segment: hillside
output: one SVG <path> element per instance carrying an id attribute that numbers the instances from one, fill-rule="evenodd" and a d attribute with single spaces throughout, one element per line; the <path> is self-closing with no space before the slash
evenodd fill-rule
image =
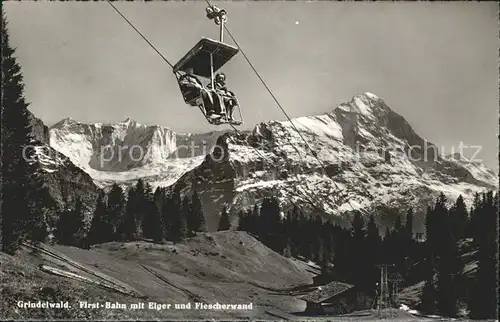
<path id="1" fill-rule="evenodd" d="M 2 280 L 7 283 L 2 290 L 6 312 L 1 316 L 21 318 L 47 317 L 47 312 L 36 310 L 23 311 L 15 310 L 14 302 L 22 294 L 24 299 L 38 300 L 45 299 L 40 293 L 57 294 L 56 298 L 69 301 L 70 305 L 77 306 L 78 301 L 118 302 L 128 304 L 139 302 L 175 303 L 202 302 L 207 303 L 252 304 L 252 310 L 243 311 L 203 310 L 137 310 L 73 309 L 59 313 L 66 318 L 160 318 L 164 319 L 179 318 L 185 319 L 206 318 L 273 318 L 268 312 L 292 312 L 304 310 L 305 303 L 283 294 L 280 290 L 311 283 L 313 273 L 306 263 L 293 259 L 287 259 L 271 250 L 249 235 L 242 232 L 219 232 L 200 235 L 177 244 L 160 245 L 145 242 L 113 243 L 102 244 L 88 250 L 64 246 L 42 246 L 35 256 L 27 248 L 20 256 L 12 257 L 2 254 Z M 58 276 L 36 269 L 41 263 L 46 270 L 55 268 L 79 276 L 70 278 Z M 86 282 L 74 280 L 76 278 L 87 279 Z"/>

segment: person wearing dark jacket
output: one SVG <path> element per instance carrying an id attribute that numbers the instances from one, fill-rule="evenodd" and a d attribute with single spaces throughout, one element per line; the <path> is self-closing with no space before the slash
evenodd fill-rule
<path id="1" fill-rule="evenodd" d="M 217 105 L 218 98 L 214 99 L 213 93 L 205 88 L 201 82 L 194 74 L 193 68 L 188 68 L 185 70 L 185 74 L 179 77 L 179 84 L 184 96 L 189 103 L 190 104 L 197 107 L 196 98 L 201 97 L 203 101 L 208 118 L 209 117 L 213 119 L 220 118 L 220 113 L 221 112 L 217 113 Z"/>
<path id="2" fill-rule="evenodd" d="M 218 73 L 215 77 L 214 83 L 215 91 L 223 98 L 223 102 L 227 109 L 227 116 L 229 121 L 233 120 L 232 113 L 233 115 L 234 108 L 238 105 L 237 100 L 235 94 L 227 89 L 226 80 L 226 76 L 222 73 Z M 207 87 L 211 88 L 210 83 Z"/>

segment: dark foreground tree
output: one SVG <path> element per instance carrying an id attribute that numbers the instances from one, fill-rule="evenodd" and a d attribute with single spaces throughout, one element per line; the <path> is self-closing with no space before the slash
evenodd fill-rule
<path id="1" fill-rule="evenodd" d="M 278 200 L 273 197 L 263 199 L 260 211 L 260 224 L 258 228 L 258 233 L 263 243 L 265 244 L 273 250 L 277 252 L 282 253 L 285 245 L 285 242 L 283 234 L 281 230 L 282 228 L 281 212 Z M 313 243 L 317 241 L 316 239 L 313 239 Z"/>
<path id="2" fill-rule="evenodd" d="M 114 239 L 118 239 L 118 229 L 123 220 L 125 209 L 126 203 L 124 194 L 122 188 L 115 183 L 112 187 L 108 195 L 108 210 L 110 219 L 114 234 L 113 237 Z"/>
<path id="3" fill-rule="evenodd" d="M 126 205 L 123 217 L 119 224 L 117 231 L 117 236 L 119 240 L 132 240 L 136 238 L 137 230 L 137 223 L 136 219 L 137 209 L 139 207 L 137 193 L 134 187 L 129 189 Z"/>
<path id="4" fill-rule="evenodd" d="M 222 211 L 221 214 L 220 220 L 218 226 L 218 231 L 230 230 L 230 226 L 229 215 L 226 206 L 224 206 Z"/>
<path id="5" fill-rule="evenodd" d="M 430 269 L 428 273 L 421 296 L 420 301 L 421 302 L 419 308 L 422 313 L 431 315 L 437 313 L 437 303 L 438 293 L 436 289 L 435 274 L 434 270 Z M 432 264 L 428 265 L 431 266 Z"/>
<path id="6" fill-rule="evenodd" d="M 84 214 L 83 205 L 80 198 L 77 198 L 75 202 L 75 208 L 66 210 L 61 213 L 56 225 L 56 229 L 54 233 L 56 239 L 58 243 L 65 245 L 78 246 L 81 241 L 80 239 L 83 235 L 84 225 Z"/>
<path id="7" fill-rule="evenodd" d="M 478 263 L 477 275 L 473 282 L 471 295 L 469 301 L 470 314 L 473 319 L 492 319 L 497 318 L 498 314 L 498 210 L 498 193 L 494 195 L 490 192 L 483 195 L 481 202 L 477 202 L 473 211 L 476 224 L 474 238 L 474 244 L 478 246 L 478 251 L 477 255 Z"/>
<path id="8" fill-rule="evenodd" d="M 183 240 L 187 235 L 187 224 L 185 214 L 183 209 L 189 208 L 189 200 L 181 200 L 180 192 L 174 192 L 171 197 L 169 204 L 168 216 L 170 217 L 169 222 L 169 230 L 166 236 L 172 241 L 177 242 Z"/>
<path id="9" fill-rule="evenodd" d="M 28 217 L 25 223 L 26 235 L 27 239 L 36 242 L 41 242 L 45 241 L 49 234 L 48 231 L 48 218 L 55 212 L 56 206 L 55 202 L 51 196 L 48 187 L 44 186 L 42 181 L 38 174 L 39 173 L 34 173 L 31 177 L 30 185 L 28 191 L 28 202 L 29 212 Z"/>
<path id="10" fill-rule="evenodd" d="M 187 215 L 187 219 L 188 231 L 192 234 L 195 232 L 202 232 L 206 230 L 205 219 L 203 212 L 202 205 L 198 195 L 195 190 L 191 198 L 190 210 Z"/>
<path id="11" fill-rule="evenodd" d="M 143 218 L 143 224 L 142 222 L 143 230 L 143 234 L 145 238 L 149 238 L 155 241 L 161 241 L 163 238 L 163 226 L 161 214 L 160 210 L 152 200 L 147 206 L 148 206 L 149 211 L 146 212 Z"/>
<path id="12" fill-rule="evenodd" d="M 31 187 L 30 176 L 35 172 L 29 162 L 33 155 L 34 151 L 30 146 L 32 142 L 32 133 L 29 118 L 28 104 L 25 100 L 23 78 L 20 65 L 16 61 L 14 49 L 10 46 L 7 28 L 7 19 L 2 9 L 1 30 L 1 61 L 2 79 L 1 110 L 1 164 L 2 180 L 1 184 L 2 194 L 2 251 L 13 253 L 19 247 L 19 243 L 29 235 L 40 236 L 40 231 L 28 231 L 30 223 L 40 222 L 41 218 L 33 218 L 30 216 L 38 214 L 30 208 L 30 191 Z M 41 228 L 31 226 L 32 230 Z"/>
<path id="13" fill-rule="evenodd" d="M 92 219 L 89 234 L 89 244 L 97 244 L 107 242 L 113 240 L 113 228 L 111 220 L 109 214 L 107 204 L 106 205 L 105 197 L 101 194 L 98 198 L 95 211 Z"/>

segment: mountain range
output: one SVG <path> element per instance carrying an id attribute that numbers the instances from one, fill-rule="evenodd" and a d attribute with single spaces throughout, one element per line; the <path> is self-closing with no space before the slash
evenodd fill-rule
<path id="1" fill-rule="evenodd" d="M 209 230 L 215 230 L 222 207 L 227 206 L 234 216 L 239 210 L 251 208 L 266 196 L 274 196 L 279 199 L 283 212 L 295 206 L 312 211 L 326 219 L 343 224 L 347 223 L 354 209 L 366 214 L 377 213 L 377 222 L 383 226 L 391 226 L 395 216 L 412 207 L 416 212 L 414 230 L 422 231 L 424 210 L 441 191 L 452 202 L 461 194 L 469 205 L 476 192 L 498 188 L 498 175 L 492 170 L 459 154 L 442 156 L 435 145 L 419 136 L 402 116 L 393 111 L 381 98 L 369 92 L 356 96 L 325 114 L 299 117 L 288 121 L 270 121 L 258 124 L 250 131 L 215 131 L 201 134 L 179 133 L 158 125 L 145 125 L 129 119 L 115 124 L 84 124 L 68 117 L 48 128 L 33 115 L 33 126 L 38 145 L 35 159 L 52 195 L 62 209 L 78 195 L 82 196 L 90 212 L 99 189 L 107 190 L 115 181 L 125 189 L 141 178 L 153 186 L 179 190 L 184 195 L 196 190 L 201 199 Z"/>

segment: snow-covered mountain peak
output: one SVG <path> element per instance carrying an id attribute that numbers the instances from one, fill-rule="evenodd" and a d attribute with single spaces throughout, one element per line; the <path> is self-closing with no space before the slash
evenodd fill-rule
<path id="1" fill-rule="evenodd" d="M 67 117 L 50 128 L 50 143 L 53 148 L 65 155 L 76 165 L 91 175 L 97 184 L 102 187 L 114 182 L 121 182 L 134 181 L 141 177 L 153 177 L 158 178 L 158 185 L 168 185 L 185 172 L 197 166 L 210 151 L 221 132 L 214 131 L 206 134 L 178 134 L 168 128 L 157 125 L 145 125 L 129 118 L 121 122 L 113 123 L 96 123 L 88 124 L 77 121 Z"/>
<path id="2" fill-rule="evenodd" d="M 374 100 L 379 100 L 380 98 L 375 94 L 370 92 L 366 92 L 362 95 L 368 96 L 367 97 Z"/>
<path id="3" fill-rule="evenodd" d="M 438 151 L 425 151 L 424 147 L 434 145 L 420 137 L 403 117 L 395 112 L 378 95 L 369 92 L 352 97 L 350 101 L 341 104 L 330 113 L 295 118 L 291 121 L 271 121 L 258 124 L 253 130 L 242 135 L 233 133 L 221 137 L 219 145 L 224 152 L 222 160 L 219 154 L 214 154 L 215 161 L 209 158 L 198 168 L 187 174 L 178 184 L 182 187 L 190 186 L 186 180 L 193 180 L 192 184 L 199 192 L 201 181 L 206 189 L 202 194 L 207 202 L 204 207 L 215 216 L 224 204 L 230 204 L 233 212 L 251 207 L 264 196 L 271 195 L 277 196 L 285 209 L 296 202 L 311 210 L 331 216 L 340 215 L 355 209 L 370 211 L 381 207 L 387 209 L 402 209 L 412 206 L 416 210 L 423 210 L 440 192 L 444 192 L 450 200 L 455 200 L 461 193 L 469 202 L 473 197 L 474 192 L 498 187 L 498 180 L 490 169 L 464 160 L 457 162 L 443 158 Z"/>
<path id="4" fill-rule="evenodd" d="M 70 125 L 71 124 L 78 122 L 76 121 L 70 117 L 66 117 L 68 118 L 65 118 L 51 126 L 50 128 L 58 128 Z"/>

